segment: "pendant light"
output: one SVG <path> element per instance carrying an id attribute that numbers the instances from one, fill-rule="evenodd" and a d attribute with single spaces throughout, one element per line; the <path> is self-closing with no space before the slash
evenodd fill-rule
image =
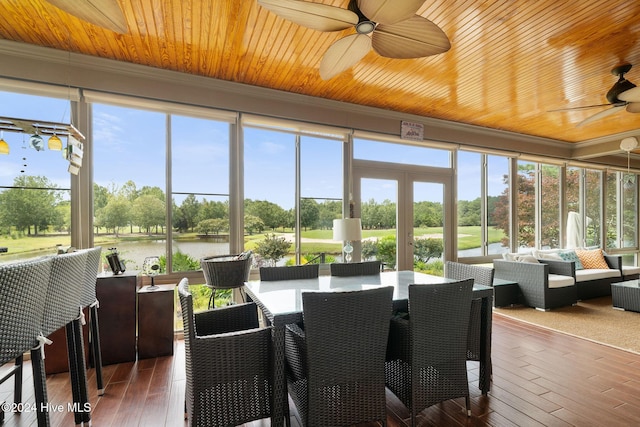
<path id="1" fill-rule="evenodd" d="M 8 155 L 10 151 L 10 149 L 8 143 L 4 140 L 3 136 L 3 132 L 0 132 L 0 154 Z"/>

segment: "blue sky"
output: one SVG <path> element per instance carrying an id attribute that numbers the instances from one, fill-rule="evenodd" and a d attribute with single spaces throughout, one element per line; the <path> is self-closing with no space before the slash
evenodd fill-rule
<path id="1" fill-rule="evenodd" d="M 100 186 L 119 187 L 129 180 L 135 181 L 138 189 L 145 186 L 165 187 L 166 127 L 163 113 L 98 104 L 94 106 L 94 179 Z M 228 146 L 229 136 L 226 123 L 174 115 L 172 121 L 173 192 L 227 194 L 229 186 Z M 272 201 L 286 208 L 293 208 L 295 139 L 293 135 L 251 128 L 245 129 L 245 197 Z M 302 179 L 301 192 L 303 197 L 341 198 L 342 153 L 341 142 L 318 138 L 302 137 Z M 15 177 L 23 173 L 31 175 L 44 175 L 64 189 L 69 187 L 68 164 L 60 153 L 47 150 L 38 152 L 29 147 L 29 135 L 4 131 L 3 137 L 10 144 L 11 152 L 9 156 L 0 156 L 0 185 L 11 185 Z M 69 108 L 66 100 L 39 97 L 0 91 L 0 116 L 63 122 L 69 122 Z M 357 158 L 411 164 L 448 165 L 448 155 L 442 150 L 369 142 L 365 144 L 355 141 L 354 152 Z M 480 166 L 475 153 L 461 155 L 459 162 L 459 199 L 474 199 L 480 195 L 478 179 Z M 395 200 L 395 187 L 387 182 L 371 183 L 370 196 L 379 201 L 386 199 Z M 497 173 L 490 176 L 490 195 L 497 195 L 503 190 L 502 174 L 507 172 L 507 160 L 493 157 L 500 166 Z M 441 201 L 441 194 L 425 194 L 424 198 Z M 207 200 L 221 200 L 225 198 L 206 195 Z"/>

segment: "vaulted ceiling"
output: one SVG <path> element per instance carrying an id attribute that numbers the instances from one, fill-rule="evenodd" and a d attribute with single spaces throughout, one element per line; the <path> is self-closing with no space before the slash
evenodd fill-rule
<path id="1" fill-rule="evenodd" d="M 417 13 L 438 25 L 450 39 L 451 49 L 446 53 L 419 59 L 391 59 L 380 56 L 373 50 L 351 68 L 327 81 L 321 79 L 318 70 L 322 55 L 337 40 L 356 31 L 352 28 L 333 32 L 319 32 L 282 19 L 257 4 L 256 0 L 116 0 L 124 13 L 127 31 L 122 34 L 87 23 L 42 0 L 0 0 L 0 38 L 263 87 L 468 124 L 554 139 L 570 144 L 616 138 L 637 134 L 640 140 L 640 114 L 621 111 L 580 127 L 578 123 L 608 106 L 559 112 L 553 110 L 607 103 L 605 94 L 618 78 L 610 73 L 616 65 L 627 62 L 635 66 L 625 75 L 629 81 L 640 84 L 640 3 L 636 0 L 592 0 L 570 1 L 546 0 L 438 0 L 424 2 Z M 345 9 L 350 0 L 313 0 Z"/>

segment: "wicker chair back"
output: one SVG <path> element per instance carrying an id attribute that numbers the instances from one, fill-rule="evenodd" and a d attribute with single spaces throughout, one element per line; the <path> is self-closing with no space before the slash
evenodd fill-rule
<path id="1" fill-rule="evenodd" d="M 24 261 L 10 264 L 0 265 L 0 327 L 0 365 L 17 358 L 38 344 L 36 337 L 40 334 L 48 283 L 53 263 L 53 258 L 42 258 L 37 260 Z"/>
<path id="2" fill-rule="evenodd" d="M 467 330 L 469 321 L 473 284 L 472 278 L 460 282 L 432 285 L 409 285 L 409 308 L 408 319 L 400 316 L 392 318 L 388 346 L 386 368 L 386 385 L 411 411 L 412 426 L 415 426 L 416 415 L 426 408 L 436 403 L 459 397 L 465 397 L 468 414 L 470 410 L 466 357 Z"/>
<path id="3" fill-rule="evenodd" d="M 295 280 L 315 278 L 319 277 L 319 264 L 306 264 L 304 265 L 269 267 L 260 267 L 259 272 L 261 281 Z"/>
<path id="4" fill-rule="evenodd" d="M 239 425 L 270 416 L 273 408 L 273 362 L 271 328 L 258 328 L 257 306 L 253 303 L 240 304 L 194 313 L 192 296 L 190 292 L 188 279 L 183 278 L 178 285 L 179 296 L 182 312 L 185 343 L 185 366 L 186 372 L 185 405 L 189 426 L 228 426 Z"/>
<path id="5" fill-rule="evenodd" d="M 381 271 L 381 262 L 377 260 L 375 261 L 368 261 L 352 263 L 330 263 L 331 276 L 349 276 L 372 275 L 379 274 Z"/>
<path id="6" fill-rule="evenodd" d="M 384 361 L 392 304 L 393 287 L 385 287 L 351 292 L 307 292 L 302 294 L 304 323 L 303 333 L 297 326 L 287 327 L 285 340 L 288 369 L 289 391 L 298 409 L 304 426 L 329 426 L 350 425 L 367 422 L 379 421 L 386 425 L 386 407 L 384 377 Z"/>
<path id="7" fill-rule="evenodd" d="M 53 264 L 49 281 L 45 303 L 45 310 L 43 320 L 43 335 L 47 336 L 75 319 L 79 317 L 79 309 L 81 297 L 84 289 L 84 281 L 87 257 L 87 252 L 81 251 L 53 256 Z"/>

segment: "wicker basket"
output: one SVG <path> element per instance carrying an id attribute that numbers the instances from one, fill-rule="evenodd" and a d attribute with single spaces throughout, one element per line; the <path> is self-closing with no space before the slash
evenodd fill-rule
<path id="1" fill-rule="evenodd" d="M 248 279 L 250 271 L 252 258 L 251 253 L 242 253 L 244 254 L 232 255 L 213 256 L 200 259 L 200 264 L 203 271 L 207 286 L 213 289 L 226 289 L 242 287 Z"/>

